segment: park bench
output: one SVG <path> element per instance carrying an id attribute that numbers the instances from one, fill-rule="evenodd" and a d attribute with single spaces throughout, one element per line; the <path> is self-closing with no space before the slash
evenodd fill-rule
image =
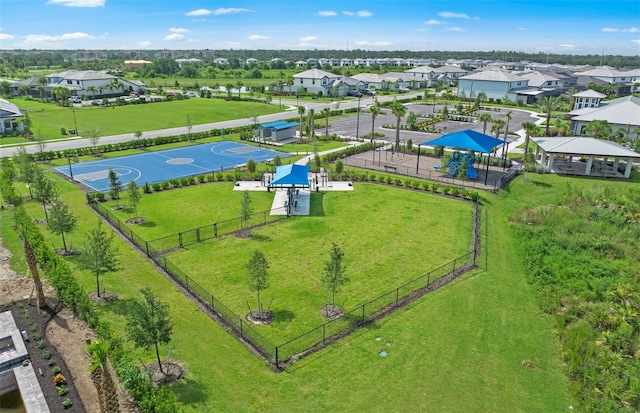
<path id="1" fill-rule="evenodd" d="M 390 170 L 394 170 L 392 171 L 397 172 L 397 167 L 396 167 L 392 165 L 384 165 L 385 170 L 388 172 Z"/>

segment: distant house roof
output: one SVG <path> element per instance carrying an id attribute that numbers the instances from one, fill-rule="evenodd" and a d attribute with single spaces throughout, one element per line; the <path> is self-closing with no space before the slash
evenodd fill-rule
<path id="1" fill-rule="evenodd" d="M 527 82 L 528 79 L 511 73 L 505 70 L 497 69 L 492 70 L 488 70 L 475 72 L 464 76 L 458 79 L 465 80 L 480 80 L 502 82 Z"/>
<path id="2" fill-rule="evenodd" d="M 0 118 L 16 118 L 24 116 L 20 111 L 18 107 L 14 104 L 3 99 L 0 99 Z"/>
<path id="3" fill-rule="evenodd" d="M 115 79 L 119 79 L 118 77 L 101 72 L 91 70 L 81 71 L 69 70 L 64 72 L 52 74 L 45 77 L 58 78 L 62 78 L 66 80 L 98 80 Z"/>
<path id="4" fill-rule="evenodd" d="M 571 96 L 576 97 L 595 98 L 599 98 L 602 99 L 606 97 L 606 95 L 591 89 L 590 89 L 576 93 Z"/>
<path id="5" fill-rule="evenodd" d="M 297 127 L 300 124 L 297 122 L 288 122 L 283 120 L 280 120 L 276 121 L 259 124 L 259 126 L 266 129 L 281 130 Z"/>
<path id="6" fill-rule="evenodd" d="M 341 76 L 315 68 L 314 69 L 310 69 L 293 75 L 293 79 L 294 78 L 320 79 L 324 77 L 332 78 L 340 78 Z"/>
<path id="7" fill-rule="evenodd" d="M 609 101 L 606 105 L 591 109 L 590 111 L 581 114 L 572 118 L 571 120 L 589 122 L 595 120 L 605 120 L 611 124 L 640 126 L 640 98 L 633 96 L 627 96 Z"/>
<path id="8" fill-rule="evenodd" d="M 639 154 L 612 141 L 582 137 L 554 137 L 550 138 L 545 137 L 541 138 L 531 138 L 534 142 L 546 152 L 571 155 L 585 156 L 592 155 L 623 158 L 640 158 Z"/>

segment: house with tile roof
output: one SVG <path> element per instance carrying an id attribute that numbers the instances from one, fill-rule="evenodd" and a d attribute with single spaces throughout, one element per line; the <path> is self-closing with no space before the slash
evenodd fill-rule
<path id="1" fill-rule="evenodd" d="M 16 105 L 3 99 L 0 99 L 0 133 L 3 133 L 15 131 L 23 131 L 23 124 L 18 120 L 24 116 Z"/>
<path id="2" fill-rule="evenodd" d="M 599 107 L 593 108 L 585 108 L 573 110 L 567 114 L 571 119 L 571 130 L 576 135 L 583 135 L 586 127 L 591 121 L 600 120 L 606 120 L 612 127 L 612 133 L 615 134 L 617 130 L 622 129 L 630 139 L 638 139 L 640 127 L 640 98 L 633 96 L 627 96 L 612 100 L 608 102 L 601 102 Z"/>

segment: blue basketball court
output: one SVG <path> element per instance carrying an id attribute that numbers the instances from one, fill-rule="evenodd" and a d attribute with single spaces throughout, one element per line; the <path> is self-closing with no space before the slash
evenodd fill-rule
<path id="1" fill-rule="evenodd" d="M 277 154 L 282 158 L 291 156 L 290 154 L 229 141 L 213 143 L 128 156 L 74 164 L 58 167 L 54 169 L 95 190 L 108 193 L 109 187 L 108 170 L 112 169 L 117 173 L 123 186 L 132 180 L 136 181 L 139 186 L 195 175 L 226 170 L 244 166 L 250 157 L 257 163 L 273 159 Z"/>

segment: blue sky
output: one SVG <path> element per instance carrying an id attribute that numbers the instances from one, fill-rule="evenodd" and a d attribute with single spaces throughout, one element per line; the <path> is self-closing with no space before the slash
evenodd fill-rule
<path id="1" fill-rule="evenodd" d="M 446 0 L 351 0 L 347 1 L 267 0 L 229 1 L 191 0 L 0 0 L 0 49 L 299 49 L 434 50 L 505 50 L 575 54 L 609 54 L 640 55 L 640 0 Z"/>

